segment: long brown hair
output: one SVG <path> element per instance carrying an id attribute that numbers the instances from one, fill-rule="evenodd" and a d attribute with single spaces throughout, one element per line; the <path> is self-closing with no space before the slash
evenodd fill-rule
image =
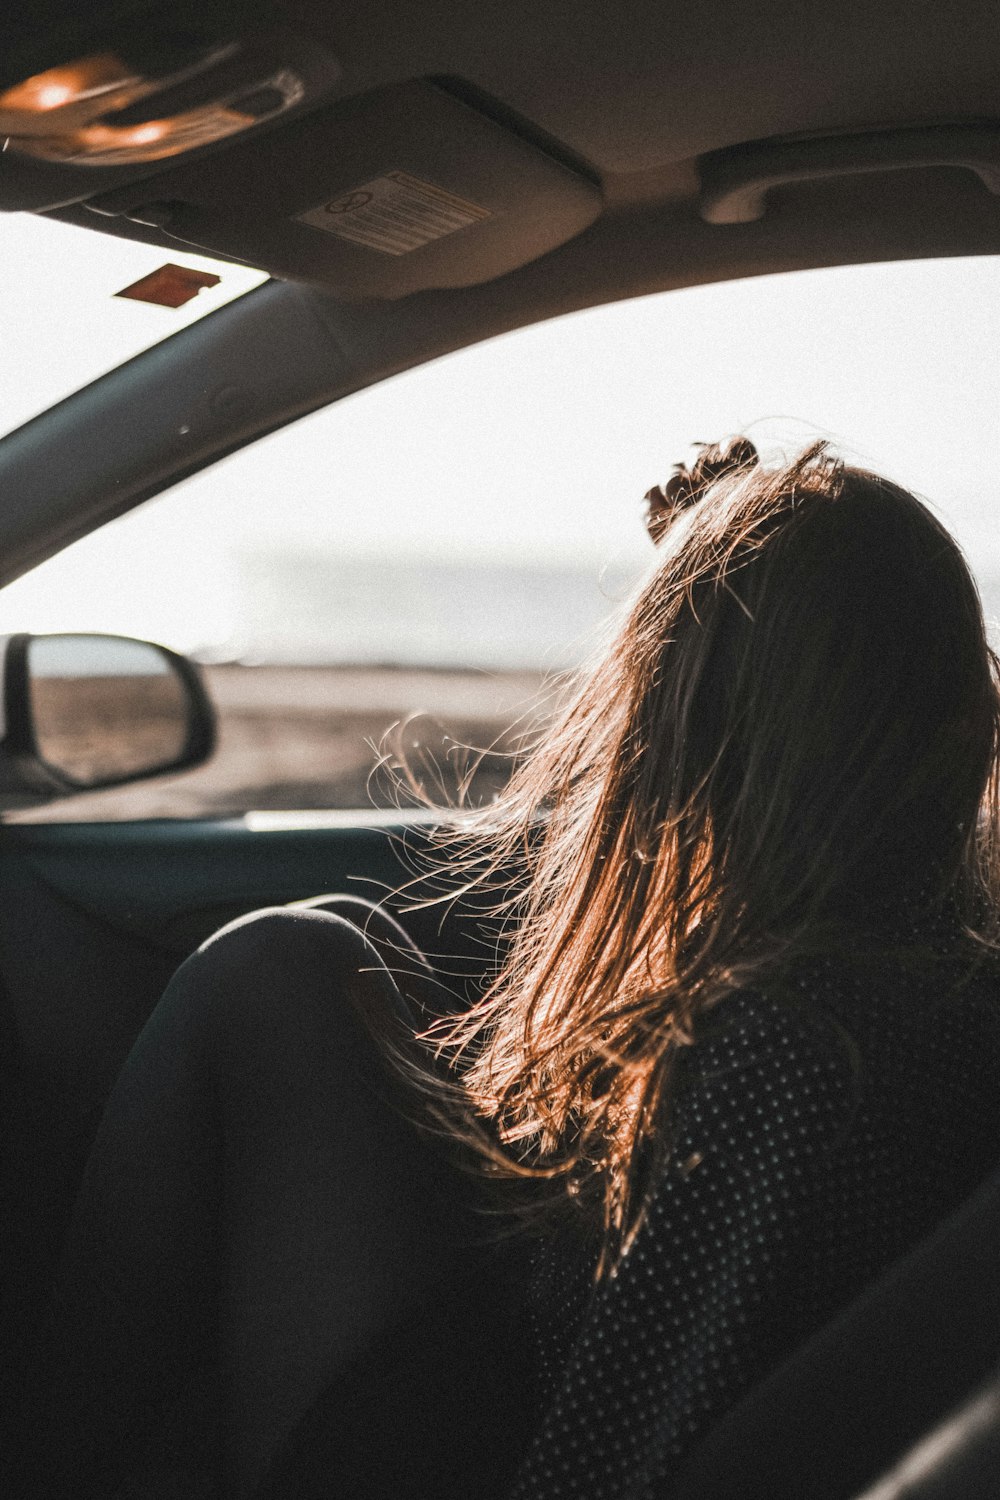
<path id="1" fill-rule="evenodd" d="M 926 915 L 957 901 L 968 932 L 989 943 L 998 903 L 1000 688 L 973 579 L 955 541 L 917 498 L 874 474 L 844 465 L 819 443 L 782 468 L 761 467 L 749 441 L 710 448 L 651 497 L 659 560 L 609 650 L 587 673 L 497 804 L 467 821 L 461 834 L 485 861 L 477 881 L 518 874 L 503 911 L 512 935 L 500 972 L 473 1010 L 432 1028 L 427 1037 L 450 1062 L 451 1084 L 438 1095 L 439 1110 L 494 1176 L 541 1179 L 595 1211 L 610 1265 L 641 1219 L 651 1168 L 662 1153 L 675 1064 L 701 1016 L 732 990 L 774 975 L 797 955 L 867 937 L 877 948 L 881 926 L 902 904 Z"/>

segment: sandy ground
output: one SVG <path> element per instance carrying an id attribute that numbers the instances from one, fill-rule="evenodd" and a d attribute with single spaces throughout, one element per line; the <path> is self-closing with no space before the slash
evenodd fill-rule
<path id="1" fill-rule="evenodd" d="M 381 758 L 377 745 L 397 760 L 401 752 L 435 801 L 453 801 L 461 776 L 479 762 L 470 790 L 473 801 L 490 797 L 506 778 L 518 737 L 540 720 L 542 678 L 532 673 L 497 674 L 396 669 L 289 668 L 222 666 L 206 668 L 207 686 L 219 714 L 219 745 L 213 758 L 204 768 L 98 793 L 82 794 L 11 816 L 13 820 L 38 822 L 136 819 L 162 817 L 216 817 L 256 810 L 363 808 L 392 806 L 397 797 L 391 775 L 375 770 Z"/>

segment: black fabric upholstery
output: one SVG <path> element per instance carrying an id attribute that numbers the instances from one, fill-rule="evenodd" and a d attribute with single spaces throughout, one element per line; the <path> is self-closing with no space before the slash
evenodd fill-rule
<path id="1" fill-rule="evenodd" d="M 399 973 L 410 945 L 385 919 L 372 919 L 368 935 L 330 911 L 284 908 L 233 923 L 181 966 L 129 1058 L 109 1102 L 84 1179 L 49 1324 L 23 1417 L 30 1440 L 7 1494 L 61 1500 L 117 1496 L 248 1496 L 257 1492 L 275 1456 L 319 1397 L 325 1419 L 321 1454 L 328 1493 L 465 1500 L 466 1475 L 443 1468 L 455 1412 L 477 1432 L 467 1448 L 478 1478 L 503 1485 L 502 1453 L 516 1450 L 519 1381 L 509 1385 L 498 1345 L 521 1346 L 509 1322 L 508 1285 L 463 1181 L 406 1121 L 356 1006 L 408 1004 L 382 960 Z M 359 1485 L 369 1467 L 390 1484 L 380 1492 Z M 287 1494 L 307 1495 L 300 1464 Z M 427 1444 L 423 1468 L 410 1450 L 417 1440 Z M 448 1482 L 428 1487 L 428 1464 Z"/>

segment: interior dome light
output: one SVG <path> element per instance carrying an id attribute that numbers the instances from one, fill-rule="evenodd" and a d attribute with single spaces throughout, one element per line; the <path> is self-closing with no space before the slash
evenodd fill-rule
<path id="1" fill-rule="evenodd" d="M 10 136 L 49 134 L 53 129 L 53 114 L 58 113 L 60 131 L 70 123 L 70 114 L 88 116 L 100 109 L 119 108 L 139 97 L 151 87 L 132 69 L 116 56 L 109 53 L 90 56 L 73 63 L 47 70 L 28 78 L 0 93 L 0 132 Z"/>
<path id="2" fill-rule="evenodd" d="M 83 166 L 115 166 L 159 160 L 201 147 L 248 129 L 301 103 L 308 91 L 298 68 L 245 53 L 240 43 L 226 42 L 205 49 L 167 76 L 150 77 L 112 53 L 95 54 L 30 76 L 0 93 L 0 136 L 6 137 L 5 147 L 31 156 Z"/>
<path id="3" fill-rule="evenodd" d="M 303 97 L 303 91 L 295 75 L 281 74 L 256 84 L 255 94 L 266 97 L 268 106 L 264 112 L 256 111 L 252 100 L 244 109 L 242 99 L 209 105 L 167 118 L 134 124 L 116 124 L 108 120 L 81 127 L 71 135 L 32 140 L 32 154 L 91 166 L 116 165 L 164 159 L 208 144 L 247 129 L 271 115 L 283 112 Z"/>

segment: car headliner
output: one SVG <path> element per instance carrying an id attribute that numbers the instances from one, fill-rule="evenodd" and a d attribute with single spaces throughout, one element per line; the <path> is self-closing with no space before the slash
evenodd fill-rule
<path id="1" fill-rule="evenodd" d="M 249 260 L 283 277 L 160 345 L 0 443 L 2 582 L 186 474 L 302 413 L 409 366 L 495 333 L 595 303 L 698 283 L 829 264 L 1000 251 L 1000 181 L 954 162 L 1000 163 L 1000 14 L 992 0 L 839 6 L 799 0 L 753 8 L 712 0 L 697 7 L 651 3 L 403 3 L 386 0 L 351 5 L 297 0 L 263 8 L 232 0 L 205 9 L 235 32 L 278 22 L 337 59 L 340 83 L 296 118 L 253 130 L 245 139 L 138 169 L 58 166 L 7 153 L 0 160 L 0 207 L 30 206 L 70 222 L 171 247 L 187 234 L 216 254 Z M 473 179 L 502 203 L 488 232 L 471 229 L 407 258 L 342 245 L 292 221 L 313 195 L 364 182 L 412 147 L 453 186 Z M 64 0 L 50 0 L 27 19 L 9 18 L 0 84 L 103 46 L 114 47 L 120 29 L 194 23 L 198 6 L 122 0 L 91 7 L 82 19 Z M 714 188 L 761 178 L 791 151 L 805 152 L 807 171 L 766 193 L 763 216 L 751 222 L 711 223 Z M 173 235 L 127 216 L 159 197 L 188 205 Z M 866 168 L 827 174 L 844 152 Z M 95 196 L 117 216 L 92 211 Z"/>

